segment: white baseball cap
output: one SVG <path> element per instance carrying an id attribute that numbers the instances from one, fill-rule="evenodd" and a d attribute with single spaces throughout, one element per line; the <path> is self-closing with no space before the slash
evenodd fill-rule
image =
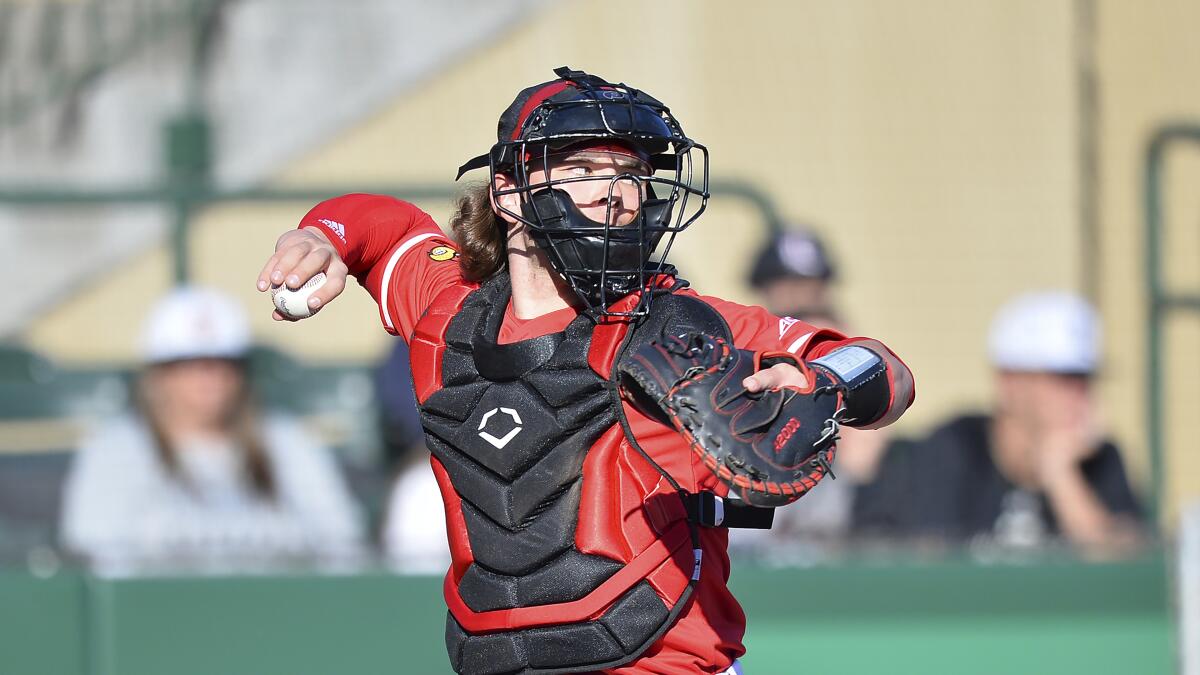
<path id="1" fill-rule="evenodd" d="M 993 320 L 989 338 L 989 354 L 993 366 L 1001 370 L 1082 374 L 1089 374 L 1098 370 L 1100 353 L 1100 328 L 1097 315 L 1089 303 L 1079 296 L 1065 292 L 1038 292 L 1020 296 L 1000 309 Z"/>
<path id="2" fill-rule="evenodd" d="M 237 359 L 245 356 L 251 345 L 251 333 L 244 310 L 235 300 L 215 290 L 195 287 L 178 287 L 159 300 L 151 310 L 143 326 L 141 344 L 143 361 L 151 364 L 190 359 L 207 358 Z"/>

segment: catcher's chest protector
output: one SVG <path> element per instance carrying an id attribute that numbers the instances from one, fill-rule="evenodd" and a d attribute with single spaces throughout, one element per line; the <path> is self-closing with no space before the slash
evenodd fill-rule
<path id="1" fill-rule="evenodd" d="M 658 474 L 630 451 L 617 420 L 618 394 L 598 372 L 608 373 L 626 327 L 597 327 L 585 314 L 578 317 L 563 332 L 503 346 L 495 342 L 511 291 L 506 275 L 479 288 L 459 287 L 444 292 L 417 325 L 411 347 L 415 387 L 432 462 L 445 500 L 453 563 L 443 586 L 448 607 L 446 641 L 451 663 L 459 673 L 568 673 L 612 667 L 634 660 L 670 626 L 690 595 L 694 567 L 687 522 L 658 519 L 646 505 L 656 499 L 678 499 L 669 489 L 664 496 Z M 692 298 L 679 298 L 710 312 L 699 322 L 723 321 L 711 308 Z M 686 323 L 687 312 L 674 311 L 669 324 Z"/>

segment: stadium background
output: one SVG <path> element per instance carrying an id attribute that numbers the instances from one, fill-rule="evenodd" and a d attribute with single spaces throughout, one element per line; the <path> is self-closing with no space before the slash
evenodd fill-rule
<path id="1" fill-rule="evenodd" d="M 0 229 L 17 277 L 1 306 L 5 336 L 68 368 L 119 368 L 133 364 L 137 327 L 147 305 L 171 285 L 174 274 L 170 211 L 116 197 L 98 206 L 66 202 L 80 194 L 157 186 L 166 174 L 163 128 L 174 119 L 177 144 L 195 140 L 196 119 L 207 119 L 213 141 L 208 176 L 219 189 L 333 190 L 389 187 L 445 222 L 449 202 L 432 194 L 449 188 L 456 166 L 493 142 L 495 117 L 515 92 L 564 63 L 643 87 L 671 105 L 690 135 L 709 146 L 714 179 L 756 187 L 784 220 L 811 223 L 827 241 L 845 272 L 838 300 L 859 332 L 884 337 L 919 377 L 919 400 L 897 431 L 916 435 L 953 411 L 985 405 L 990 385 L 984 344 L 994 308 L 1018 292 L 1049 287 L 1077 290 L 1095 300 L 1105 328 L 1104 407 L 1136 484 L 1149 501 L 1154 488 L 1148 366 L 1153 305 L 1147 282 L 1148 151 L 1154 135 L 1171 124 L 1200 125 L 1199 4 L 1183 0 L 1131 3 L 1118 0 L 843 2 L 451 2 L 432 7 L 405 2 L 4 2 L 9 29 L 52 4 L 63 17 L 101 6 L 110 34 L 145 11 L 184 19 L 140 28 L 163 34 L 97 71 L 69 100 L 50 97 L 34 112 L 0 121 Z M 1183 645 L 1169 592 L 1180 508 L 1200 496 L 1198 314 L 1171 310 L 1163 324 L 1162 556 L 1053 577 L 1066 561 L 1042 562 L 1031 571 L 1080 588 L 1076 601 L 1036 603 L 1036 583 L 1006 609 L 992 571 L 965 564 L 898 587 L 918 604 L 945 578 L 964 578 L 957 602 L 925 602 L 928 645 L 961 616 L 971 616 L 958 658 L 1002 638 L 1025 644 L 1033 633 L 1057 635 L 1045 648 L 1092 658 L 1093 672 L 1164 672 Z M 359 366 L 382 358 L 388 339 L 366 294 L 353 291 L 303 326 L 274 324 L 252 281 L 279 232 L 293 225 L 314 200 L 229 202 L 194 210 L 185 244 L 190 278 L 229 291 L 254 311 L 256 337 L 308 364 Z M 137 635 L 164 617 L 186 621 L 192 610 L 176 601 L 136 608 L 139 596 L 177 584 L 202 610 L 207 601 L 187 579 L 134 588 L 61 571 L 52 578 L 71 599 L 55 615 L 13 571 L 0 589 L 34 603 L 53 636 L 68 615 L 86 637 L 80 670 L 17 670 L 12 672 L 155 672 L 113 654 L 146 648 Z M 739 300 L 753 299 L 741 279 L 768 226 L 752 201 L 717 194 L 705 216 L 681 239 L 674 260 L 699 289 Z M 1200 147 L 1173 141 L 1162 155 L 1163 277 L 1170 292 L 1198 293 Z M 879 636 L 898 635 L 904 619 L 831 592 L 820 607 L 853 606 L 830 625 L 806 614 L 783 644 L 819 626 L 843 625 L 841 653 L 881 643 L 849 625 L 881 616 Z M 214 6 L 223 18 L 207 71 L 198 75 L 189 38 Z M 66 65 L 8 60 L 0 73 L 11 82 L 47 77 Z M 908 566 L 898 563 L 884 569 L 810 570 L 834 588 L 873 570 L 902 581 Z M 1138 588 L 1126 604 L 1088 605 L 1089 582 L 1108 587 Z M 256 592 L 270 604 L 272 580 L 259 580 L 230 607 L 252 617 Z M 5 603 L 2 642 L 37 625 Z M 82 130 L 74 148 L 57 136 L 68 104 Z M 393 617 L 382 604 L 358 635 L 383 635 Z M 438 624 L 435 592 L 403 612 Z M 953 672 L 921 667 L 930 650 L 918 650 L 911 665 L 885 668 L 888 672 Z M 393 589 L 412 582 L 383 576 L 352 580 Z M 1042 657 L 1025 672 L 1073 672 Z M 771 615 L 767 598 L 748 606 L 753 641 L 756 614 Z M 189 153 L 176 144 L 176 177 L 187 175 Z M 783 665 L 750 661 L 756 672 L 789 672 Z M 1131 670 L 1106 647 L 1151 668 Z M 343 631 L 355 621 L 352 604 L 341 607 Z M 87 32 L 62 21 L 64 42 Z M 319 604 L 327 579 L 306 587 Z M 20 86 L 8 86 L 7 103 L 22 103 Z M 64 198 L 51 206 L 31 203 L 56 192 Z M 958 672 L 991 672 L 982 659 Z M 380 663 L 366 663 L 359 672 L 385 672 Z M 386 655 L 384 640 L 363 653 Z"/>

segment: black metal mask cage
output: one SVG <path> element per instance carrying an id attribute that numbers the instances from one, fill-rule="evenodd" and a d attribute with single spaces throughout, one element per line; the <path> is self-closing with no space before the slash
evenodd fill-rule
<path id="1" fill-rule="evenodd" d="M 501 211 L 527 226 L 536 244 L 546 252 L 553 267 L 562 275 L 592 316 L 640 316 L 648 312 L 652 293 L 642 293 L 635 305 L 616 309 L 611 305 L 627 295 L 646 288 L 657 275 L 672 273 L 665 262 L 676 235 L 697 219 L 707 206 L 709 178 L 707 148 L 689 139 L 665 106 L 646 95 L 623 84 L 613 85 L 588 75 L 572 83 L 578 91 L 567 100 L 545 100 L 530 113 L 513 141 L 497 143 L 487 157 L 494 187 L 497 173 L 509 176 L 514 187 L 495 190 L 495 196 L 519 195 L 521 207 L 518 213 L 495 202 Z M 551 172 L 563 154 L 599 146 L 619 144 L 644 159 L 645 170 L 616 172 L 611 175 L 552 178 Z M 594 193 L 604 194 L 605 216 L 602 222 L 588 218 L 574 201 L 569 185 L 590 182 Z M 631 222 L 617 225 L 615 203 L 635 212 Z M 636 205 L 629 204 L 626 195 L 635 187 Z M 544 178 L 534 183 L 533 175 L 539 171 Z M 651 257 L 662 244 L 662 254 Z M 596 183 L 606 183 L 601 193 Z"/>

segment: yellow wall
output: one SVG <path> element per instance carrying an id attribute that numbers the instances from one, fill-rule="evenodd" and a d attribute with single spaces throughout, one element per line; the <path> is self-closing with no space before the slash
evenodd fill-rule
<path id="1" fill-rule="evenodd" d="M 1200 2 L 1169 2 L 1130 3 L 1119 0 L 1103 0 L 1097 3 L 1097 56 L 1100 102 L 1100 181 L 1101 271 L 1100 298 L 1109 339 L 1106 355 L 1111 373 L 1104 393 L 1110 417 L 1120 437 L 1127 442 L 1140 469 L 1145 445 L 1145 327 L 1148 314 L 1144 296 L 1143 196 L 1142 185 L 1145 147 L 1154 129 L 1166 122 L 1187 121 L 1200 126 L 1200 42 L 1188 27 L 1200 25 Z M 1200 388 L 1196 383 L 1200 337 L 1196 318 L 1173 319 L 1168 334 L 1167 370 L 1173 374 L 1168 398 L 1167 427 L 1169 448 L 1166 487 L 1172 522 L 1181 503 L 1200 497 L 1200 459 L 1194 451 L 1200 434 Z M 1167 259 L 1166 274 L 1172 289 L 1200 292 L 1200 204 L 1197 200 L 1197 187 L 1200 183 L 1200 145 L 1170 152 L 1166 180 Z"/>
<path id="2" fill-rule="evenodd" d="M 990 387 L 984 347 L 988 323 L 996 306 L 1020 291 L 1049 287 L 1081 290 L 1079 137 L 1076 56 L 1079 1 L 1067 0 L 855 2 L 722 2 L 613 0 L 554 4 L 323 145 L 305 150 L 277 179 L 287 185 L 450 181 L 458 164 L 493 143 L 496 117 L 518 88 L 552 77 L 551 68 L 565 63 L 646 89 L 672 106 L 691 136 L 710 146 L 714 176 L 751 180 L 772 195 L 785 214 L 812 223 L 826 236 L 845 277 L 839 297 L 857 330 L 886 340 L 909 362 L 918 377 L 919 399 L 900 430 L 914 434 L 959 408 L 985 405 Z M 1106 316 L 1110 373 L 1103 397 L 1138 478 L 1145 475 L 1141 383 L 1140 151 L 1149 128 L 1167 115 L 1200 117 L 1197 45 L 1191 30 L 1200 18 L 1200 5 L 1180 0 L 1144 4 L 1113 0 L 1096 4 L 1096 60 L 1101 82 L 1099 148 L 1102 307 Z M 251 285 L 278 232 L 293 225 L 307 204 L 221 209 L 205 215 L 197 231 L 197 277 L 238 293 L 257 308 L 256 327 L 263 337 L 311 358 L 371 358 L 386 346 L 375 311 L 361 291 L 304 325 L 273 325 Z M 135 315 L 166 279 L 161 251 L 129 265 L 31 325 L 29 339 L 64 359 L 129 359 Z M 682 239 L 676 260 L 701 290 L 744 300 L 752 298 L 739 281 L 762 234 L 745 206 L 717 198 L 711 209 Z M 1194 465 L 1175 475 L 1174 495 L 1200 490 Z M 73 326 L 113 323 L 85 342 L 70 338 Z M 446 204 L 422 204 L 444 223 Z M 1181 445 L 1171 462 L 1186 467 Z M 1193 410 L 1200 395 L 1181 396 Z"/>

